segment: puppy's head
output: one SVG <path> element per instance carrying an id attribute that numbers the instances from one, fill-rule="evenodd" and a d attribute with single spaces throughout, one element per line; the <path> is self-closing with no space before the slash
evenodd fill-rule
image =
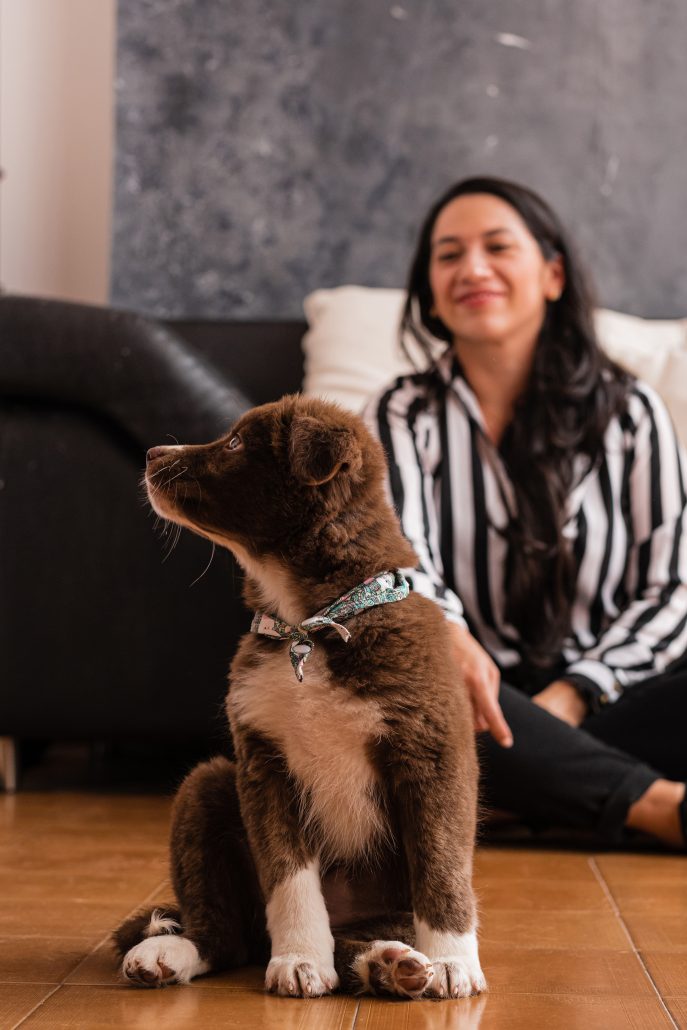
<path id="1" fill-rule="evenodd" d="M 384 504 L 382 484 L 384 463 L 382 451 L 359 418 L 330 403 L 294 396 L 250 410 L 220 439 L 207 445 L 154 447 L 148 454 L 145 482 L 150 502 L 157 513 L 233 550 L 240 547 L 253 554 L 283 554 L 288 544 L 315 527 L 334 522 L 353 505 Z"/>

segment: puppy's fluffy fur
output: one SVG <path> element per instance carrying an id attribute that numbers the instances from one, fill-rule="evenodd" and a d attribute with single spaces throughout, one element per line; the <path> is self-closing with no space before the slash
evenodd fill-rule
<path id="1" fill-rule="evenodd" d="M 438 606 L 413 592 L 405 600 L 365 610 L 348 621 L 349 643 L 331 631 L 319 632 L 301 684 L 294 675 L 285 642 L 247 634 L 232 663 L 227 708 L 236 751 L 236 764 L 219 757 L 194 769 L 180 789 L 175 803 L 171 840 L 173 882 L 179 905 L 140 913 L 114 933 L 128 979 L 148 985 L 187 981 L 199 973 L 269 959 L 265 985 L 281 995 L 316 996 L 341 987 L 404 996 L 464 996 L 485 989 L 477 951 L 475 906 L 471 882 L 476 810 L 476 764 L 470 705 L 452 658 L 447 628 Z M 225 438 L 204 446 L 155 447 L 149 454 L 146 478 L 151 503 L 159 514 L 230 549 L 246 571 L 246 603 L 297 625 L 373 574 L 416 562 L 384 495 L 384 454 L 358 418 L 320 401 L 289 397 L 247 412 Z"/>

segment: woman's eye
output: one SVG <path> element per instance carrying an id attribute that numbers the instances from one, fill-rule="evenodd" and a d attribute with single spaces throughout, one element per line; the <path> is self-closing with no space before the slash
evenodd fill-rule
<path id="1" fill-rule="evenodd" d="M 227 446 L 230 450 L 234 450 L 241 446 L 242 442 L 241 437 L 236 433 L 229 441 Z"/>
<path id="2" fill-rule="evenodd" d="M 456 260 L 460 257 L 460 253 L 453 251 L 455 252 L 445 252 L 438 255 L 437 260 L 441 263 L 449 263 Z"/>

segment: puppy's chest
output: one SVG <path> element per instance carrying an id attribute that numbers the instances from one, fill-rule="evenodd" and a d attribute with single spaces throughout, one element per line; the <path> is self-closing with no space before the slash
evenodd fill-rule
<path id="1" fill-rule="evenodd" d="M 284 756 L 290 773 L 301 789 L 303 818 L 320 836 L 323 851 L 331 858 L 351 858 L 371 848 L 385 829 L 377 772 L 370 758 L 371 748 L 383 733 L 383 718 L 377 702 L 358 698 L 332 680 L 324 656 L 315 649 L 305 667 L 303 684 L 297 681 L 288 657 L 288 645 L 277 643 L 262 650 L 260 663 L 248 671 L 243 670 L 233 679 L 228 704 L 230 721 L 250 727 L 277 743 Z"/>

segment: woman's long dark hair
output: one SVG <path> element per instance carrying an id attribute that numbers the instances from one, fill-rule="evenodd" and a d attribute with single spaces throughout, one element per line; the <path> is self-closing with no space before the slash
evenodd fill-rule
<path id="1" fill-rule="evenodd" d="M 508 529 L 509 557 L 505 580 L 506 595 L 505 618 L 521 635 L 526 660 L 538 667 L 554 666 L 569 631 L 577 570 L 573 553 L 563 537 L 566 501 L 573 479 L 575 457 L 583 454 L 594 464 L 603 452 L 603 437 L 611 417 L 624 411 L 630 377 L 604 355 L 597 342 L 593 322 L 593 293 L 589 282 L 557 216 L 543 200 L 527 188 L 501 179 L 481 177 L 463 180 L 447 190 L 431 208 L 422 227 L 409 276 L 406 302 L 401 325 L 401 339 L 405 352 L 409 336 L 418 343 L 428 361 L 430 382 L 440 382 L 432 372 L 437 351 L 431 337 L 452 344 L 452 334 L 436 315 L 429 279 L 429 269 L 432 231 L 439 212 L 457 196 L 489 193 L 507 202 L 523 219 L 547 261 L 560 254 L 566 282 L 559 300 L 548 303 L 527 389 L 516 405 L 513 419 L 499 447 L 513 484 L 516 507 Z"/>

